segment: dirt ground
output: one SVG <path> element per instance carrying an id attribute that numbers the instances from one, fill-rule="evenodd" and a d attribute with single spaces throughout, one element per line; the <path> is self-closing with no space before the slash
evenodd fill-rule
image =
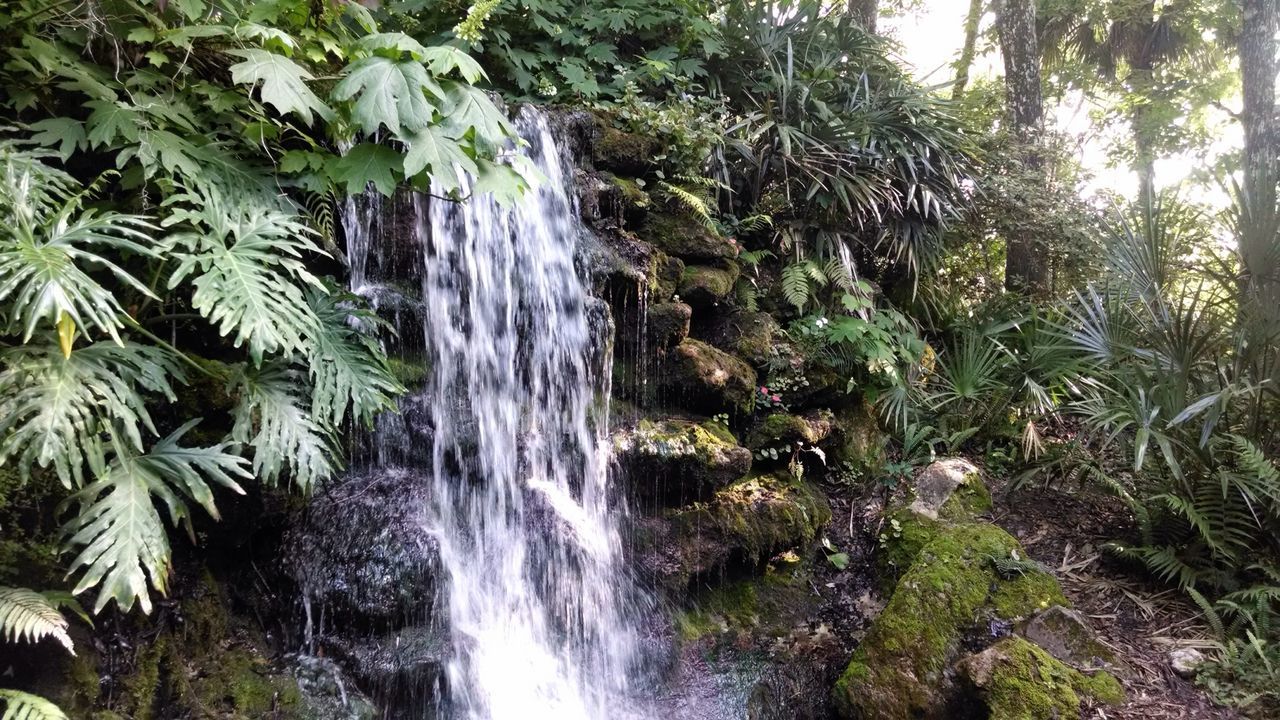
<path id="1" fill-rule="evenodd" d="M 1178 647 L 1206 647 L 1205 634 L 1197 608 L 1176 591 L 1143 579 L 1140 573 L 1103 553 L 1103 544 L 1125 537 L 1133 522 L 1108 498 L 1054 488 L 1029 488 L 1005 495 L 997 477 L 991 482 L 995 505 L 991 518 L 1022 542 L 1030 555 L 1055 571 L 1069 600 L 1090 619 L 1101 640 L 1115 652 L 1120 665 L 1117 672 L 1127 690 L 1129 701 L 1122 707 L 1096 708 L 1084 717 L 1099 720 L 1228 720 L 1242 717 L 1238 712 L 1216 706 L 1195 684 L 1174 674 L 1167 659 L 1170 651 Z"/>

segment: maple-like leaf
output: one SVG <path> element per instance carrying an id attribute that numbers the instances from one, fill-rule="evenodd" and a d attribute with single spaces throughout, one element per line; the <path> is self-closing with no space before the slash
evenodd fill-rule
<path id="1" fill-rule="evenodd" d="M 367 135 L 374 135 L 382 125 L 395 133 L 418 131 L 432 123 L 437 106 L 428 98 L 428 93 L 443 100 L 446 92 L 431 78 L 422 63 L 412 60 L 395 60 L 381 56 L 371 56 L 353 63 L 346 69 L 346 75 L 333 91 L 333 99 L 340 101 L 354 100 L 353 117 Z"/>
<path id="2" fill-rule="evenodd" d="M 314 114 L 326 120 L 334 119 L 333 111 L 305 84 L 314 77 L 305 69 L 287 57 L 260 49 L 239 49 L 227 51 L 232 55 L 244 58 L 244 61 L 231 66 L 232 82 L 254 86 L 261 82 L 261 98 L 264 103 L 272 106 L 283 114 L 294 112 L 310 125 Z"/>

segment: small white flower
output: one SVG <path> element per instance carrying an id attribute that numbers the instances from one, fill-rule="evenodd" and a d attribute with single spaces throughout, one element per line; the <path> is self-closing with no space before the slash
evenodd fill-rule
<path id="1" fill-rule="evenodd" d="M 817 327 L 822 328 L 828 326 L 830 321 L 824 317 L 819 317 L 816 321 Z"/>

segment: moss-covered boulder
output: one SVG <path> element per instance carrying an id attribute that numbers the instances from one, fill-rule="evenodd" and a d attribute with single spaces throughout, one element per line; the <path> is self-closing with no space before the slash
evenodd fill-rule
<path id="1" fill-rule="evenodd" d="M 655 575 L 661 584 L 672 590 L 683 590 L 694 577 L 705 577 L 730 568 L 758 568 L 781 551 L 811 544 L 820 530 L 831 518 L 830 508 L 821 492 L 811 484 L 796 480 L 785 472 L 751 476 L 730 485 L 715 493 L 711 499 L 672 511 L 646 522 L 642 532 L 642 564 Z"/>
<path id="2" fill-rule="evenodd" d="M 768 564 L 763 574 L 705 588 L 690 594 L 687 604 L 676 612 L 675 621 L 679 639 L 686 644 L 697 644 L 714 649 L 722 647 L 741 648 L 785 636 L 814 603 L 809 583 L 813 575 L 811 565 L 795 553 L 787 553 L 776 561 Z"/>
<path id="3" fill-rule="evenodd" d="M 985 717 L 995 720 L 1079 720 L 1083 703 L 1118 704 L 1124 701 L 1124 691 L 1118 681 L 1107 672 L 1098 672 L 1092 676 L 1081 673 L 1056 659 L 1037 645 L 1017 636 L 1003 639 L 985 650 L 967 658 L 958 665 L 960 674 L 975 691 L 987 710 Z"/>
<path id="4" fill-rule="evenodd" d="M 723 426 L 710 422 L 699 422 L 673 418 L 658 422 L 642 421 L 632 428 L 619 431 L 614 436 L 614 458 L 628 478 L 628 484 L 642 500 L 671 505 L 707 499 L 717 490 L 748 474 L 751 466 L 751 452 L 738 445 L 735 438 Z"/>
<path id="5" fill-rule="evenodd" d="M 1107 646 L 1100 642 L 1085 616 L 1074 609 L 1056 605 L 1033 615 L 1020 629 L 1020 634 L 1046 651 L 1056 659 L 1069 665 L 1077 670 L 1090 671 L 1112 664 L 1115 660 L 1114 654 Z"/>
<path id="6" fill-rule="evenodd" d="M 705 337 L 718 346 L 728 348 L 758 368 L 762 368 L 779 358 L 777 343 L 782 330 L 773 316 L 764 312 L 752 312 L 740 309 L 729 309 L 712 315 L 705 324 Z"/>
<path id="7" fill-rule="evenodd" d="M 842 464 L 848 469 L 864 475 L 879 471 L 885 466 L 886 448 L 888 437 L 881 427 L 873 405 L 868 402 L 860 402 L 838 408 L 835 412 L 833 431 L 829 440 L 824 445 L 831 463 Z"/>
<path id="8" fill-rule="evenodd" d="M 685 270 L 685 263 L 681 260 L 655 249 L 652 255 L 649 272 L 651 298 L 658 302 L 666 301 L 674 296 L 678 289 Z"/>
<path id="9" fill-rule="evenodd" d="M 657 140 L 651 136 L 623 131 L 614 127 L 607 121 L 599 122 L 598 134 L 593 145 L 593 159 L 597 168 L 626 176 L 640 176 L 653 165 L 653 158 L 659 149 Z"/>
<path id="10" fill-rule="evenodd" d="M 1067 604 L 1055 579 L 1045 571 L 1030 566 L 1008 578 L 999 571 L 995 560 L 1025 556 L 1018 541 L 998 527 L 983 523 L 965 523 L 940 527 L 899 582 L 882 614 L 877 618 L 836 685 L 833 699 L 841 717 L 863 720 L 906 720 L 947 717 L 947 703 L 953 688 L 950 668 L 961 653 L 963 640 L 971 630 L 991 627 L 994 621 L 1012 622 L 1055 604 Z"/>
<path id="11" fill-rule="evenodd" d="M 688 304 L 673 302 L 655 304 L 648 309 L 646 320 L 648 339 L 653 349 L 668 349 L 678 344 L 689 335 L 692 309 Z"/>
<path id="12" fill-rule="evenodd" d="M 684 213 L 651 212 L 639 233 L 642 238 L 668 254 L 688 260 L 702 262 L 731 259 L 737 257 L 739 249 L 735 242 L 708 228 L 696 218 Z"/>
<path id="13" fill-rule="evenodd" d="M 738 266 L 730 261 L 723 261 L 715 265 L 694 265 L 685 267 L 678 285 L 677 291 L 682 300 L 696 308 L 705 309 L 713 307 L 729 296 L 738 277 Z"/>
<path id="14" fill-rule="evenodd" d="M 756 373 L 745 361 L 703 342 L 688 337 L 669 352 L 665 365 L 659 368 L 659 381 L 665 393 L 674 404 L 709 415 L 725 412 L 733 412 L 750 406 L 756 386 Z"/>
<path id="15" fill-rule="evenodd" d="M 917 515 L 934 521 L 942 517 L 956 518 L 989 510 L 991 506 L 990 496 L 982 482 L 979 469 L 964 458 L 944 458 L 931 463 L 918 473 L 911 484 L 912 500 L 908 510 Z"/>
<path id="16" fill-rule="evenodd" d="M 818 409 L 799 415 L 784 413 L 770 413 L 757 422 L 748 435 L 747 446 L 755 449 L 769 447 L 790 446 L 796 444 L 811 446 L 821 443 L 831 434 L 834 424 L 834 415 L 829 409 Z"/>

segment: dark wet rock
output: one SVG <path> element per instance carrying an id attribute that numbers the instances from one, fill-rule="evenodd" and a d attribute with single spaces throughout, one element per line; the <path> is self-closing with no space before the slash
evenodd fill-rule
<path id="1" fill-rule="evenodd" d="M 357 627 L 394 628 L 423 615 L 435 595 L 436 547 L 425 531 L 422 513 L 427 505 L 423 490 L 428 484 L 412 471 L 386 469 L 349 477 L 329 487 L 313 501 L 304 519 L 289 533 L 286 564 L 311 607 L 311 623 L 318 624 L 322 614 L 328 619 Z"/>
<path id="2" fill-rule="evenodd" d="M 807 545 L 814 540 L 820 528 L 830 520 L 830 509 L 823 494 L 809 483 L 798 481 L 784 473 L 749 476 L 720 490 L 711 499 L 643 521 L 641 531 L 642 563 L 668 590 L 681 591 L 695 577 L 703 577 L 734 568 L 756 568 L 781 551 Z"/>
<path id="3" fill-rule="evenodd" d="M 756 384 L 756 373 L 745 361 L 698 340 L 687 338 L 669 352 L 666 364 L 659 368 L 660 382 L 678 404 L 710 415 L 749 407 Z"/>
<path id="4" fill-rule="evenodd" d="M 444 701 L 445 665 L 449 654 L 448 634 L 433 623 L 409 627 L 386 635 L 355 638 L 327 637 L 322 639 L 324 647 L 337 658 L 379 707 L 386 708 L 388 718 L 419 718 L 427 708 L 439 708 Z"/>
<path id="5" fill-rule="evenodd" d="M 675 346 L 685 339 L 689 333 L 692 310 L 688 304 L 671 302 L 655 304 L 647 310 L 648 338 L 652 348 L 656 350 L 664 350 Z"/>
<path id="6" fill-rule="evenodd" d="M 296 679 L 309 720 L 373 720 L 379 717 L 379 712 L 372 702 L 362 694 L 351 679 L 347 677 L 336 663 L 328 658 L 303 655 L 290 658 L 291 672 Z"/>
<path id="7" fill-rule="evenodd" d="M 684 268 L 677 290 L 681 299 L 696 308 L 705 310 L 714 307 L 729 296 L 738 277 L 738 266 L 730 261 L 722 261 L 715 265 L 691 265 Z"/>
<path id="8" fill-rule="evenodd" d="M 615 128 L 606 119 L 599 122 L 593 146 L 593 160 L 597 168 L 627 176 L 640 176 L 654 165 L 653 157 L 659 152 L 658 141 L 653 137 L 637 133 L 630 133 Z"/>
<path id="9" fill-rule="evenodd" d="M 881 427 L 873 406 L 868 401 L 836 408 L 834 430 L 828 442 L 823 445 L 828 451 L 829 465 L 838 464 L 861 475 L 878 471 L 885 465 L 887 436 Z"/>
<path id="10" fill-rule="evenodd" d="M 1034 718 L 1065 720 L 1079 720 L 1082 701 L 1116 705 L 1124 701 L 1124 690 L 1114 677 L 1104 672 L 1086 675 L 1058 661 L 1039 647 L 1019 637 L 1011 637 L 1002 640 L 981 652 L 970 656 L 957 664 L 960 675 L 974 689 L 987 711 L 985 716 L 991 720 L 1024 720 Z"/>
<path id="11" fill-rule="evenodd" d="M 657 422 L 642 421 L 634 427 L 614 433 L 615 459 L 627 478 L 629 487 L 644 501 L 656 501 L 665 504 L 679 504 L 708 498 L 717 490 L 746 475 L 751 467 L 751 451 L 737 445 L 735 438 L 718 424 L 679 419 L 668 419 Z"/>
<path id="12" fill-rule="evenodd" d="M 642 238 L 669 254 L 693 262 L 707 262 L 721 260 L 730 260 L 738 256 L 739 249 L 734 241 L 705 226 L 698 219 L 683 213 L 663 212 L 651 212 L 643 227 L 638 231 Z"/>
<path id="13" fill-rule="evenodd" d="M 1085 616 L 1076 610 L 1055 605 L 1034 615 L 1021 630 L 1021 635 L 1041 648 L 1058 660 L 1078 670 L 1089 671 L 1108 665 L 1114 661 L 1114 654 L 1100 642 Z"/>
<path id="14" fill-rule="evenodd" d="M 726 348 L 745 359 L 757 368 L 762 368 L 778 357 L 777 340 L 781 334 L 781 328 L 770 314 L 762 312 L 751 312 L 735 308 L 724 312 L 711 314 L 700 336 L 717 346 Z"/>

